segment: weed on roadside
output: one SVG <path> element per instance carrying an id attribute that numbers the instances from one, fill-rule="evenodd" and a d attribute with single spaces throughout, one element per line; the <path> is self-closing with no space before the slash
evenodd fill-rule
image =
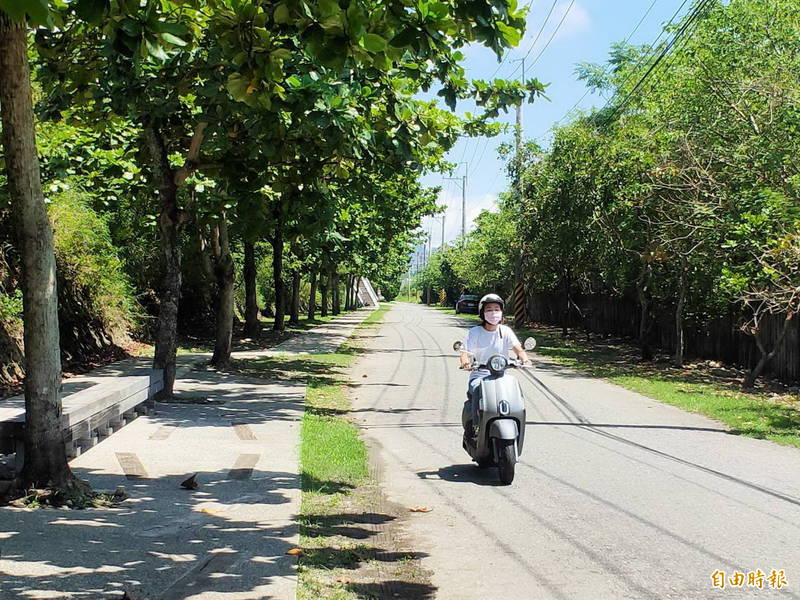
<path id="1" fill-rule="evenodd" d="M 346 394 L 350 369 L 359 355 L 362 337 L 382 319 L 391 306 L 385 304 L 366 318 L 353 334 L 335 353 L 294 356 L 278 356 L 260 359 L 236 361 L 232 366 L 239 373 L 254 377 L 303 380 L 307 385 L 305 408 L 301 429 L 301 473 L 302 499 L 299 520 L 301 553 L 298 564 L 299 580 L 297 594 L 298 600 L 349 600 L 378 597 L 391 587 L 393 596 L 412 600 L 432 597 L 432 589 L 427 581 L 428 574 L 420 567 L 418 557 L 412 552 L 402 552 L 385 532 L 400 522 L 400 511 L 389 508 L 382 500 L 379 484 L 369 472 L 369 454 L 358 429 L 349 419 L 350 401 Z"/>
<path id="2" fill-rule="evenodd" d="M 619 340 L 581 340 L 561 338 L 555 328 L 542 326 L 529 330 L 518 330 L 519 338 L 533 334 L 538 343 L 535 352 L 562 365 L 606 380 L 659 401 L 716 419 L 728 425 L 732 434 L 770 440 L 779 444 L 800 447 L 800 391 L 772 382 L 764 384 L 752 391 L 742 390 L 740 383 L 742 373 L 733 369 L 726 369 L 717 363 L 699 362 L 689 363 L 683 368 L 675 368 L 667 361 L 641 362 L 634 346 Z"/>

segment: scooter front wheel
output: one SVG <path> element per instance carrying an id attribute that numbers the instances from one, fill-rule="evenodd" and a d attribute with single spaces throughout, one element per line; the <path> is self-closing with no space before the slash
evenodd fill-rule
<path id="1" fill-rule="evenodd" d="M 502 484 L 507 485 L 512 484 L 515 474 L 516 457 L 514 445 L 514 440 L 497 440 L 499 476 Z"/>

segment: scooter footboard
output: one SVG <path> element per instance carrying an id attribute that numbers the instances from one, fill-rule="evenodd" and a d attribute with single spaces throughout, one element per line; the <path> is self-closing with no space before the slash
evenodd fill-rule
<path id="1" fill-rule="evenodd" d="M 489 438 L 494 438 L 506 440 L 515 440 L 518 438 L 519 432 L 518 426 L 516 420 L 509 418 L 505 418 L 501 419 L 496 419 L 490 423 Z"/>

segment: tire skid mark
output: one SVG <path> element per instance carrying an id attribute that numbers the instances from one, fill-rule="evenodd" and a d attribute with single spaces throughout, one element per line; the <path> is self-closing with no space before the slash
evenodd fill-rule
<path id="1" fill-rule="evenodd" d="M 702 466 L 669 454 L 648 447 L 620 436 L 595 428 L 580 412 L 575 409 L 565 400 L 554 392 L 537 377 L 528 373 L 530 383 L 540 383 L 542 387 L 536 386 L 546 398 L 552 393 L 556 398 L 557 402 L 550 398 L 554 406 L 569 420 L 576 423 L 581 430 L 608 438 L 680 463 L 688 466 L 746 486 L 790 503 L 800 505 L 800 499 L 783 494 Z M 652 463 L 623 453 L 603 445 L 597 444 L 586 438 L 562 429 L 562 433 L 580 440 L 586 443 L 590 443 L 631 461 L 663 473 L 670 477 L 695 486 L 750 509 L 785 523 L 790 523 L 795 527 L 800 527 L 796 523 L 792 523 L 779 516 L 768 513 L 743 501 L 664 469 L 660 468 Z M 536 467 L 520 462 L 521 466 L 534 470 L 549 478 L 554 478 Z M 564 411 L 561 407 L 571 412 L 573 417 L 579 421 L 572 421 L 569 414 Z M 659 526 L 648 521 L 642 522 L 657 529 Z M 674 538 L 682 543 L 691 544 L 682 538 Z M 667 535 L 671 535 L 665 531 L 658 530 Z M 624 511 L 620 506 L 619 510 Z"/>
<path id="2" fill-rule="evenodd" d="M 626 571 L 620 569 L 619 565 L 580 541 L 575 537 L 535 513 L 515 499 L 505 488 L 488 488 L 488 492 L 500 495 L 523 513 L 534 519 L 541 526 L 571 545 L 609 572 L 614 573 L 631 588 L 636 590 L 648 597 L 652 597 L 652 590 L 648 590 L 627 576 Z M 457 507 L 459 512 L 470 517 L 469 524 L 478 529 L 485 535 L 490 538 L 508 555 L 513 557 L 531 575 L 538 579 L 543 579 L 548 582 L 542 584 L 556 597 L 566 599 L 572 597 L 563 594 L 555 588 L 556 583 L 547 581 L 545 576 L 538 573 L 535 568 L 490 530 L 479 523 L 478 516 L 474 515 L 463 503 L 439 490 L 434 484 L 436 480 L 423 480 L 424 483 L 445 501 L 448 505 Z M 450 460 L 448 456 L 442 453 L 439 449 L 411 431 L 407 431 L 409 435 L 438 455 L 445 459 Z M 383 445 L 385 451 L 390 454 L 401 464 L 405 464 L 403 460 Z M 446 430 L 460 438 L 460 432 Z"/>
<path id="3" fill-rule="evenodd" d="M 542 383 L 540 379 L 531 374 L 526 374 L 531 378 L 531 382 L 538 382 L 542 386 L 538 388 L 546 397 L 552 394 L 558 402 L 551 400 L 556 408 L 569 420 L 577 425 L 582 430 L 666 459 L 677 462 L 683 465 L 747 487 L 784 501 L 800 506 L 800 499 L 726 474 L 636 442 L 593 426 L 591 422 L 548 386 Z M 660 468 L 653 463 L 628 455 L 601 444 L 595 444 L 599 447 L 634 462 L 662 472 L 669 476 L 720 496 L 783 522 L 789 522 L 778 516 L 766 512 L 743 501 L 683 477 L 675 473 Z M 567 431 L 561 431 L 566 435 L 579 439 L 586 443 L 594 444 L 591 440 Z M 559 407 L 564 406 L 579 421 L 572 421 L 569 415 Z"/>
<path id="4" fill-rule="evenodd" d="M 601 564 L 609 571 L 615 573 L 631 587 L 649 596 L 651 592 L 640 586 L 634 581 L 627 578 L 623 571 L 599 554 L 536 514 L 512 498 L 508 492 L 503 489 L 490 489 L 489 491 L 505 498 L 525 514 L 529 515 L 539 522 L 543 527 L 554 533 L 594 560 L 597 564 Z M 537 573 L 534 566 L 526 562 L 524 558 L 518 555 L 513 549 L 490 530 L 478 523 L 478 517 L 470 512 L 468 508 L 454 498 L 446 495 L 435 486 L 433 481 L 426 481 L 428 487 L 445 500 L 447 504 L 458 506 L 461 513 L 472 515 L 469 523 L 489 537 L 508 555 L 514 557 L 524 569 L 538 580 L 542 581 L 542 585 L 557 598 L 569 598 L 558 590 L 555 583 L 549 581 L 542 573 Z M 406 433 L 436 454 L 448 461 L 452 459 L 413 431 L 413 430 L 407 429 Z M 423 365 L 415 392 L 415 399 L 424 377 L 426 359 L 422 361 Z M 384 450 L 395 458 L 399 464 L 408 464 L 384 445 Z M 462 434 L 458 431 L 447 430 L 460 438 Z M 409 416 L 405 415 L 401 420 L 401 425 L 406 423 Z M 420 343 L 423 341 L 414 333 Z M 408 465 L 407 469 L 413 472 Z"/>
<path id="5" fill-rule="evenodd" d="M 501 495 L 511 504 L 534 519 L 542 526 L 558 536 L 596 562 L 605 566 L 609 571 L 614 572 L 632 588 L 648 596 L 653 592 L 625 577 L 625 573 L 606 561 L 604 557 L 566 532 L 535 513 L 516 500 L 505 488 L 488 490 Z M 696 551 L 730 567 L 737 567 L 733 563 L 656 524 L 630 512 L 619 506 L 565 482 L 533 466 L 521 462 L 520 466 L 563 484 L 645 526 L 653 529 Z M 527 568 L 529 573 L 535 576 L 533 568 L 529 565 L 511 549 L 506 547 L 504 542 L 477 522 L 477 517 L 472 515 L 470 523 L 490 537 L 508 554 L 513 556 Z M 469 509 L 445 494 L 430 481 L 428 487 L 450 504 L 456 504 L 462 513 L 470 515 Z M 450 457 L 412 431 L 406 431 L 409 435 L 444 459 L 450 460 Z M 571 417 L 584 420 L 577 422 L 582 428 L 600 434 L 592 427 L 576 409 Z M 574 410 L 569 403 L 559 396 L 558 403 L 553 402 L 554 406 L 566 416 L 562 407 L 568 411 Z M 540 389 L 547 397 L 553 391 L 543 383 Z M 405 464 L 398 456 L 383 445 L 384 450 L 393 456 L 401 464 Z M 447 428 L 454 438 L 461 438 L 460 431 Z M 546 586 L 548 590 L 560 597 L 565 597 L 559 592 Z M 418 341 L 423 342 L 415 332 Z M 401 420 L 404 425 L 407 417 Z M 539 379 L 532 376 L 535 381 Z"/>

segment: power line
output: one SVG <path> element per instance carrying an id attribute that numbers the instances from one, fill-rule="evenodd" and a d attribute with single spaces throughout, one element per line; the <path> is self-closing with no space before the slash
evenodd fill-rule
<path id="1" fill-rule="evenodd" d="M 700 11 L 692 26 L 691 31 L 688 31 L 681 41 L 680 47 L 676 46 L 671 53 L 664 65 L 660 70 L 656 78 L 647 89 L 641 93 L 642 98 L 648 92 L 653 90 L 658 86 L 675 63 L 683 50 L 685 49 L 695 32 L 700 22 L 700 17 L 710 5 L 706 4 Z"/>
<path id="2" fill-rule="evenodd" d="M 513 52 L 510 48 L 509 50 L 502 58 L 500 62 L 497 67 L 493 73 L 489 78 L 490 80 L 494 78 L 505 62 L 506 60 Z M 531 0 L 526 7 L 526 14 L 531 8 L 535 0 Z M 553 6 L 551 8 L 547 18 L 549 19 L 549 16 L 555 6 L 557 0 L 554 0 Z M 534 43 L 535 44 L 538 39 L 538 34 Z M 541 33 L 540 29 L 539 36 Z"/>
<path id="3" fill-rule="evenodd" d="M 554 0 L 534 40 L 524 58 L 528 57 L 538 41 L 546 26 L 559 0 Z M 512 73 L 508 75 L 509 78 L 513 76 L 521 67 L 521 63 Z M 499 69 L 499 66 L 495 73 L 496 74 Z M 494 77 L 494 74 L 491 76 Z"/>
<path id="4" fill-rule="evenodd" d="M 621 84 L 616 88 L 619 90 L 624 89 L 627 85 L 646 63 L 650 61 L 657 53 L 659 42 L 681 12 L 689 0 L 683 0 L 683 1 L 667 23 L 662 29 L 657 37 L 649 47 L 648 51 L 640 58 L 635 67 L 631 69 Z M 613 95 L 600 110 L 602 110 L 609 106 L 614 97 Z"/>
<path id="5" fill-rule="evenodd" d="M 675 43 L 685 35 L 688 29 L 699 17 L 705 9 L 712 4 L 715 0 L 700 0 L 690 14 L 686 17 L 676 33 L 670 41 L 659 54 L 655 60 L 629 93 L 625 97 L 612 111 L 611 118 L 615 116 L 627 106 L 630 101 L 647 79 L 655 70 L 664 58 L 675 45 Z"/>
<path id="6" fill-rule="evenodd" d="M 565 12 L 556 28 L 553 32 L 548 41 L 533 61 L 533 63 L 529 66 L 532 68 L 536 65 L 541 57 L 555 37 L 558 32 L 563 24 L 566 18 L 570 12 L 574 4 L 575 0 L 571 0 L 570 4 Z M 532 46 L 529 53 L 533 48 Z"/>
<path id="7" fill-rule="evenodd" d="M 652 10 L 658 0 L 653 0 L 632 31 L 627 37 L 624 42 L 624 44 L 628 44 L 628 43 L 636 33 Z M 562 118 L 555 122 L 553 126 L 560 124 L 575 108 L 581 104 L 581 103 L 591 91 L 591 87 L 587 89 L 581 97 L 571 108 L 567 110 Z M 608 65 L 603 71 L 604 76 L 610 69 L 611 65 Z"/>

